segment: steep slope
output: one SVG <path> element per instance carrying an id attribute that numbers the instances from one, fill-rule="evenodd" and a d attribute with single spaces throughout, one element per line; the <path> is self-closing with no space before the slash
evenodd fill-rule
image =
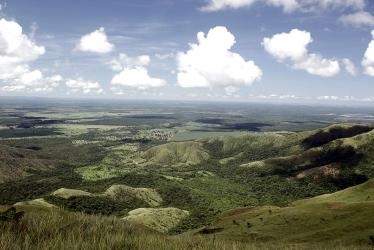
<path id="1" fill-rule="evenodd" d="M 317 180 L 322 179 L 326 177 L 334 179 L 336 184 L 342 188 L 358 184 L 366 180 L 373 177 L 374 168 L 370 165 L 374 160 L 372 156 L 374 152 L 373 144 L 374 146 L 374 132 L 371 127 L 365 126 L 342 124 L 344 125 L 333 125 L 321 130 L 298 133 L 300 138 L 305 138 L 298 141 L 299 145 L 303 148 L 293 153 L 289 153 L 279 157 L 273 157 L 241 163 L 240 166 L 260 172 L 263 174 L 274 174 L 286 177 L 295 177 L 299 179 L 310 178 Z M 313 148 L 308 144 L 314 144 Z"/>
<path id="2" fill-rule="evenodd" d="M 227 238 L 244 241 L 271 242 L 286 242 L 290 243 L 321 242 L 334 241 L 344 245 L 359 245 L 368 247 L 372 243 L 371 239 L 374 235 L 374 227 L 371 219 L 374 215 L 374 181 L 370 180 L 363 184 L 334 193 L 315 197 L 310 199 L 302 200 L 293 203 L 287 207 L 280 207 L 268 206 L 249 208 L 234 209 L 223 214 L 208 227 L 195 231 L 199 235 L 209 235 L 214 234 L 219 238 Z"/>
<path id="3" fill-rule="evenodd" d="M 318 196 L 308 199 L 297 201 L 291 204 L 296 206 L 301 205 L 305 205 L 323 203 L 339 202 L 344 203 L 353 203 L 370 202 L 374 202 L 374 179 L 372 179 L 362 184 L 345 189 L 331 194 L 326 194 Z"/>
<path id="4" fill-rule="evenodd" d="M 327 143 L 337 139 L 346 138 L 352 137 L 361 134 L 366 133 L 374 129 L 372 126 L 357 125 L 345 124 L 335 124 L 323 129 L 318 130 L 317 132 L 303 140 L 302 143 L 306 148 L 316 147 L 321 146 Z"/>
<path id="5" fill-rule="evenodd" d="M 53 164 L 50 160 L 40 159 L 33 154 L 33 150 L 20 149 L 2 145 L 0 143 L 0 183 L 15 180 L 30 175 L 32 171 L 44 171 L 49 170 L 53 168 Z"/>
<path id="6" fill-rule="evenodd" d="M 185 163 L 196 164 L 208 159 L 209 155 L 202 146 L 202 144 L 198 142 L 188 141 L 190 142 L 175 142 L 167 143 L 162 145 L 156 146 L 144 152 L 143 157 L 147 159 L 150 162 L 155 162 L 155 163 L 171 165 L 181 163 Z"/>

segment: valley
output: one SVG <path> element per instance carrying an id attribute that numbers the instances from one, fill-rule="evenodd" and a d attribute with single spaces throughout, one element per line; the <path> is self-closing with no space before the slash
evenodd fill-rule
<path id="1" fill-rule="evenodd" d="M 72 236 L 66 228 L 77 233 L 76 249 L 83 248 L 97 234 L 98 245 L 112 249 L 151 249 L 152 243 L 163 249 L 258 249 L 297 248 L 336 249 L 369 248 L 374 242 L 373 210 L 374 144 L 372 109 L 363 107 L 336 107 L 242 103 L 143 102 L 89 101 L 80 100 L 75 102 L 26 99 L 22 101 L 7 98 L 0 100 L 0 204 L 3 212 L 11 206 L 26 213 L 19 223 L 0 222 L 4 234 L 0 237 L 0 246 L 24 248 L 27 238 L 32 238 L 30 250 L 48 246 L 47 241 L 55 241 L 61 248 Z"/>

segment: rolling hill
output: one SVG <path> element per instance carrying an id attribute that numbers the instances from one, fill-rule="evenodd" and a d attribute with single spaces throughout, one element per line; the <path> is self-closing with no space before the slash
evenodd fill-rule
<path id="1" fill-rule="evenodd" d="M 160 164 L 172 165 L 182 163 L 197 164 L 209 158 L 208 152 L 202 147 L 201 143 L 195 142 L 172 142 L 150 148 L 149 150 L 145 151 L 143 155 L 148 161 Z"/>
<path id="2" fill-rule="evenodd" d="M 33 149 L 22 149 L 6 146 L 0 144 L 0 183 L 4 183 L 8 181 L 12 181 L 18 179 L 31 175 L 33 172 L 50 170 L 55 167 L 53 161 L 45 159 L 38 158 L 35 154 Z"/>
<path id="3" fill-rule="evenodd" d="M 244 242 L 243 249 L 282 245 L 308 249 L 317 242 L 324 247 L 337 246 L 348 247 L 352 246 L 367 247 L 374 241 L 374 228 L 370 220 L 374 215 L 374 132 L 371 126 L 348 124 L 339 124 L 316 130 L 300 132 L 279 132 L 251 133 L 233 136 L 225 136 L 191 141 L 154 143 L 131 141 L 131 151 L 125 142 L 114 146 L 109 141 L 102 158 L 93 161 L 88 159 L 81 166 L 77 157 L 72 153 L 73 164 L 66 164 L 43 175 L 33 175 L 29 178 L 28 174 L 38 169 L 26 168 L 34 163 L 43 162 L 32 149 L 23 149 L 2 145 L 2 157 L 8 161 L 20 162 L 24 159 L 22 167 L 13 166 L 25 172 L 11 182 L 7 180 L 0 187 L 2 203 L 30 213 L 34 215 L 39 211 L 55 211 L 50 215 L 44 214 L 40 217 L 69 213 L 65 218 L 77 221 L 72 212 L 82 212 L 94 217 L 82 217 L 77 220 L 107 220 L 103 216 L 110 216 L 116 225 L 129 225 L 144 232 L 151 241 L 156 232 L 177 234 L 201 245 L 201 249 L 219 248 L 214 241 L 222 242 L 222 246 L 234 247 L 232 241 Z M 85 178 L 81 169 L 86 169 L 93 178 Z M 149 242 L 137 243 L 132 246 L 148 246 Z M 38 171 L 50 169 L 40 163 Z M 31 218 L 25 217 L 23 223 L 33 223 Z M 188 249 L 182 239 L 178 244 L 184 245 L 179 249 Z M 22 237 L 32 233 L 23 231 Z M 11 165 L 1 165 L 9 170 Z M 80 239 L 82 244 L 86 244 L 85 239 Z M 70 237 L 70 232 L 63 236 Z M 94 170 L 100 167 L 100 172 Z M 103 224 L 101 230 L 106 230 Z"/>

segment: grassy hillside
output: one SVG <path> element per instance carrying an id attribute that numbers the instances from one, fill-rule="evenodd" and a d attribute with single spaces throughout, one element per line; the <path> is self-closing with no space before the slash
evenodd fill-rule
<path id="1" fill-rule="evenodd" d="M 196 164 L 208 159 L 209 155 L 204 149 L 200 143 L 196 142 L 171 142 L 173 143 L 168 143 L 158 146 L 156 146 L 144 152 L 143 157 L 145 157 L 148 161 L 160 164 L 172 165 L 174 164 L 185 163 Z"/>
<path id="2" fill-rule="evenodd" d="M 38 158 L 34 151 L 39 149 L 37 148 L 22 149 L 1 145 L 0 143 L 0 183 L 4 183 L 8 181 L 12 181 L 18 179 L 23 178 L 32 174 L 32 172 L 40 171 L 44 171 L 51 170 L 54 166 L 54 162 L 50 161 L 50 160 Z"/>
<path id="3" fill-rule="evenodd" d="M 353 224 L 371 216 L 372 205 L 367 183 L 364 188 L 356 187 L 362 195 L 358 196 L 356 191 L 349 196 L 345 190 L 342 200 L 362 197 L 357 202 L 340 204 L 339 199 L 319 202 L 324 197 L 340 197 L 336 191 L 362 183 L 374 177 L 374 134 L 371 127 L 345 124 L 331 126 L 318 130 L 299 132 L 281 132 L 249 133 L 233 136 L 224 136 L 193 141 L 173 142 L 147 139 L 125 138 L 117 141 L 108 134 L 122 132 L 111 129 L 103 132 L 91 131 L 81 140 L 82 134 L 74 135 L 76 140 L 64 138 L 53 141 L 47 138 L 34 140 L 26 139 L 27 145 L 17 141 L 6 141 L 12 147 L 29 153 L 28 145 L 42 148 L 31 152 L 38 159 L 50 159 L 55 156 L 59 165 L 51 171 L 44 171 L 0 185 L 0 203 L 10 205 L 17 203 L 17 208 L 32 207 L 44 208 L 56 206 L 68 211 L 100 216 L 112 216 L 146 226 L 159 231 L 177 234 L 200 228 L 201 232 L 192 239 L 203 237 L 202 241 L 211 241 L 214 234 L 223 240 L 256 241 L 262 244 L 297 244 L 297 248 L 315 241 L 337 242 L 345 246 L 365 244 L 371 235 L 371 226 L 365 222 L 360 226 Z M 354 230 L 362 233 L 349 234 L 343 230 L 344 226 L 353 226 Z M 66 162 L 62 152 L 57 151 L 60 146 L 67 149 Z M 310 231 L 302 232 L 302 225 L 310 225 Z M 85 157 L 79 160 L 81 152 Z M 334 195 L 319 196 L 327 193 Z M 304 199 L 315 197 L 309 201 Z M 330 207 L 330 202 L 336 202 Z"/>
<path id="4" fill-rule="evenodd" d="M 163 200 L 159 193 L 154 189 L 148 188 L 134 188 L 129 186 L 123 185 L 113 185 L 107 189 L 104 193 L 103 195 L 106 196 L 110 197 L 116 200 L 121 200 L 129 196 L 135 197 L 143 201 L 149 205 L 149 206 L 154 207 L 160 206 L 162 204 Z"/>
<path id="5" fill-rule="evenodd" d="M 143 227 L 112 217 L 92 216 L 76 213 L 71 213 L 56 209 L 50 210 L 40 210 L 33 208 L 27 208 L 24 218 L 19 223 L 13 222 L 0 222 L 0 228 L 2 232 L 0 235 L 0 245 L 2 249 L 91 249 L 93 245 L 97 249 L 187 249 L 258 249 L 256 245 L 251 246 L 235 242 L 217 241 L 207 241 L 199 237 L 177 236 L 173 237 L 167 236 L 161 234 Z"/>
<path id="6" fill-rule="evenodd" d="M 68 199 L 73 197 L 82 196 L 92 196 L 92 194 L 88 192 L 80 190 L 74 189 L 60 188 L 52 193 L 51 195 L 58 197 L 65 198 L 63 199 Z"/>
<path id="7" fill-rule="evenodd" d="M 315 197 L 310 199 L 297 201 L 286 207 L 267 206 L 235 209 L 224 213 L 209 226 L 194 232 L 209 237 L 213 235 L 221 239 L 233 239 L 243 241 L 296 243 L 309 242 L 336 242 L 337 245 L 352 246 L 367 248 L 374 244 L 374 229 L 371 218 L 374 216 L 374 203 L 371 197 L 374 196 L 374 190 L 373 179 L 363 184 L 334 193 Z"/>
<path id="8" fill-rule="evenodd" d="M 93 245 L 97 249 L 111 249 L 152 250 L 156 249 L 171 250 L 188 250 L 192 249 L 211 250 L 229 250 L 296 249 L 357 249 L 345 246 L 333 243 L 329 244 L 312 243 L 296 244 L 290 244 L 279 242 L 275 243 L 247 242 L 238 242 L 233 239 L 229 240 L 217 238 L 208 238 L 197 235 L 190 235 L 168 236 L 135 224 L 113 217 L 98 216 L 67 212 L 59 209 L 41 209 L 33 207 L 19 207 L 16 211 L 25 211 L 25 215 L 18 223 L 14 221 L 0 221 L 0 245 L 1 249 L 28 249 L 32 250 L 47 249 L 59 249 L 63 250 L 78 249 L 92 249 Z M 0 207 L 0 211 L 5 211 L 7 207 Z"/>
<path id="9" fill-rule="evenodd" d="M 128 215 L 123 218 L 123 220 L 139 224 L 163 233 L 167 233 L 171 229 L 178 225 L 181 220 L 185 218 L 189 215 L 188 211 L 176 208 L 168 207 L 166 208 L 139 208 L 128 212 Z"/>
<path id="10" fill-rule="evenodd" d="M 320 203 L 336 202 L 337 203 L 341 202 L 342 203 L 355 203 L 370 202 L 374 202 L 374 179 L 372 179 L 362 184 L 345 189 L 334 193 L 321 195 L 308 199 L 293 202 L 294 205 L 304 205 Z"/>
<path id="11" fill-rule="evenodd" d="M 38 198 L 40 199 L 36 199 L 27 201 L 18 202 L 14 204 L 14 207 L 20 207 L 22 208 L 27 207 L 31 207 L 40 209 L 49 208 L 56 208 L 58 207 L 46 201 L 42 198 Z"/>

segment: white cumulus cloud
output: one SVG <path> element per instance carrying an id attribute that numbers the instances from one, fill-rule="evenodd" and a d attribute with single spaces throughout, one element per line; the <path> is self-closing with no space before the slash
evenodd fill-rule
<path id="1" fill-rule="evenodd" d="M 329 77 L 337 75 L 340 71 L 340 66 L 339 61 L 330 59 L 326 59 L 321 56 L 322 55 L 316 54 L 308 54 L 306 57 L 294 64 L 294 68 L 304 70 L 313 75 L 316 75 L 324 77 Z"/>
<path id="2" fill-rule="evenodd" d="M 312 36 L 309 32 L 296 29 L 289 31 L 291 32 L 276 34 L 269 38 L 264 38 L 262 44 L 265 50 L 271 55 L 281 62 L 291 62 L 293 68 L 307 71 L 308 73 L 324 77 L 330 77 L 340 73 L 340 64 L 338 60 L 332 59 L 327 59 L 318 54 L 310 53 L 307 48 L 309 44 L 313 42 Z"/>
<path id="3" fill-rule="evenodd" d="M 87 81 L 81 78 L 77 78 L 79 79 L 71 79 L 66 81 L 65 84 L 68 89 L 68 94 L 100 94 L 104 93 L 104 90 L 103 90 L 98 82 Z"/>
<path id="4" fill-rule="evenodd" d="M 371 13 L 364 11 L 361 11 L 350 14 L 344 15 L 339 18 L 339 21 L 345 25 L 350 26 L 359 27 L 363 27 L 367 26 L 370 27 L 374 27 L 374 17 Z"/>
<path id="5" fill-rule="evenodd" d="M 369 44 L 364 55 L 364 57 L 362 61 L 362 65 L 364 68 L 364 73 L 370 76 L 374 76 L 374 30 L 371 32 L 372 36 L 372 40 Z"/>
<path id="6" fill-rule="evenodd" d="M 262 43 L 266 51 L 280 61 L 285 61 L 283 60 L 289 59 L 293 61 L 297 61 L 302 59 L 308 52 L 307 47 L 313 40 L 310 33 L 308 32 L 296 29 L 292 29 L 289 33 L 282 33 L 276 34 L 270 38 L 264 38 Z"/>
<path id="7" fill-rule="evenodd" d="M 55 75 L 48 77 L 43 76 L 42 71 L 37 70 L 27 72 L 12 80 L 11 84 L 8 84 L 1 88 L 3 91 L 10 92 L 51 92 L 62 82 L 63 78 L 59 75 Z"/>
<path id="8" fill-rule="evenodd" d="M 46 52 L 44 46 L 39 46 L 26 35 L 24 34 L 21 26 L 17 22 L 13 21 L 8 21 L 3 18 L 0 21 L 0 80 L 6 80 L 13 79 L 29 71 L 29 67 L 28 63 L 34 61 Z"/>
<path id="9" fill-rule="evenodd" d="M 158 87 L 164 86 L 166 84 L 165 80 L 157 78 L 154 78 L 150 76 L 146 68 L 142 67 L 137 67 L 133 68 L 126 68 L 118 74 L 116 74 L 113 78 L 111 82 L 113 85 L 117 85 L 125 87 L 129 87 L 141 89 L 145 89 L 149 88 Z"/>
<path id="10" fill-rule="evenodd" d="M 236 43 L 234 35 L 229 32 L 226 27 L 218 26 L 209 30 L 206 36 L 202 31 L 197 34 L 198 43 L 194 44 L 190 44 L 190 48 L 186 53 L 180 52 L 177 56 L 178 70 L 177 77 L 178 85 L 185 88 L 192 87 L 222 87 L 230 92 L 238 87 L 251 84 L 255 81 L 261 79 L 262 75 L 262 70 L 251 60 L 246 61 L 242 56 L 231 51 L 232 46 Z"/>
<path id="11" fill-rule="evenodd" d="M 90 52 L 94 53 L 103 54 L 108 53 L 114 50 L 114 45 L 109 42 L 106 35 L 105 30 L 102 26 L 100 28 L 96 30 L 91 33 L 82 36 L 79 42 L 76 47 L 77 50 L 84 52 Z"/>
<path id="12" fill-rule="evenodd" d="M 122 91 L 121 88 L 126 87 L 142 90 L 150 88 L 162 87 L 162 86 L 166 85 L 166 81 L 162 79 L 150 76 L 147 67 L 150 64 L 151 60 L 148 55 L 142 55 L 135 57 L 131 57 L 125 54 L 119 54 L 118 58 L 114 59 L 109 63 L 113 71 L 121 71 L 112 77 L 111 84 L 114 86 L 113 89 L 120 89 L 117 91 Z"/>
<path id="13" fill-rule="evenodd" d="M 208 0 L 205 5 L 200 9 L 203 11 L 216 11 L 228 9 L 236 9 L 244 7 L 248 7 L 256 3 L 268 5 L 268 6 L 279 7 L 283 9 L 283 11 L 288 13 L 296 11 L 306 12 L 323 10 L 336 9 L 345 9 L 349 8 L 351 9 L 360 10 L 364 8 L 366 4 L 364 0 Z"/>
<path id="14" fill-rule="evenodd" d="M 33 38 L 23 33 L 23 29 L 21 25 L 14 21 L 9 21 L 3 18 L 0 21 L 0 81 L 5 84 L 1 88 L 2 91 L 11 92 L 22 92 L 26 93 L 33 92 L 48 92 L 53 90 L 58 85 L 61 80 L 57 80 L 56 76 L 47 77 L 39 70 L 31 70 L 29 64 L 37 59 L 45 53 L 45 48 L 36 44 Z"/>

